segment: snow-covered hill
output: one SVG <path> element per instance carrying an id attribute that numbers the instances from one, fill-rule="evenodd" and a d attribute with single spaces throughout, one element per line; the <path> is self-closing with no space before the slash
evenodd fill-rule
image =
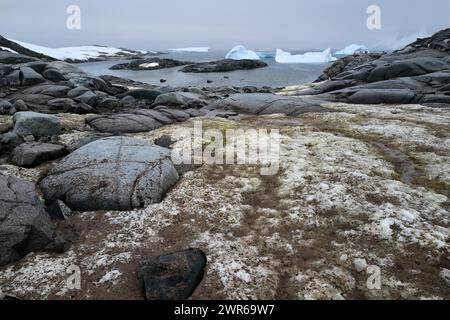
<path id="1" fill-rule="evenodd" d="M 110 57 L 117 57 L 138 55 L 147 54 L 147 51 L 135 50 L 95 45 L 89 46 L 77 46 L 71 47 L 51 48 L 12 39 L 2 38 L 6 41 L 1 42 L 2 49 L 19 53 L 30 55 L 30 51 L 34 53 L 42 55 L 58 60 L 62 60 L 70 62 L 83 62 L 99 60 Z M 29 52 L 20 52 L 24 47 Z"/>

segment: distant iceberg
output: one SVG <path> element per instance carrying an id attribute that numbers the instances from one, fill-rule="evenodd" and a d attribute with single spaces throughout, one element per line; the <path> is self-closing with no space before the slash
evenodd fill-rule
<path id="1" fill-rule="evenodd" d="M 274 51 L 256 51 L 256 54 L 262 59 L 274 59 L 276 55 L 276 52 Z"/>
<path id="2" fill-rule="evenodd" d="M 304 54 L 293 55 L 280 49 L 277 49 L 275 58 L 276 62 L 281 63 L 325 63 L 332 62 L 337 60 L 331 53 L 331 49 L 327 49 L 322 52 L 308 52 Z"/>
<path id="3" fill-rule="evenodd" d="M 368 53 L 370 52 L 368 48 L 367 47 L 363 45 L 352 44 L 339 51 L 335 52 L 336 55 L 352 55 L 356 53 Z"/>
<path id="4" fill-rule="evenodd" d="M 181 52 L 198 53 L 204 53 L 209 52 L 209 47 L 192 47 L 188 48 L 178 48 L 168 49 L 168 51 L 175 52 Z"/>
<path id="5" fill-rule="evenodd" d="M 260 58 L 257 54 L 256 52 L 247 49 L 243 46 L 241 45 L 237 45 L 239 46 L 235 46 L 230 52 L 229 51 L 225 58 L 227 59 L 240 60 L 248 59 L 253 60 L 259 60 Z"/>
<path id="6" fill-rule="evenodd" d="M 32 44 L 24 42 L 11 39 L 7 39 L 14 42 L 23 47 L 38 53 L 40 53 L 59 60 L 71 60 L 88 61 L 89 59 L 103 57 L 101 56 L 116 57 L 120 57 L 124 55 L 132 55 L 145 54 L 149 52 L 145 51 L 138 51 L 102 46 L 79 46 L 73 47 L 51 48 Z"/>

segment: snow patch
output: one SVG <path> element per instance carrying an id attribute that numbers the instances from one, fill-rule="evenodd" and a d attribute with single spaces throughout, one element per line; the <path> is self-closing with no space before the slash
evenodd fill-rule
<path id="1" fill-rule="evenodd" d="M 60 60 L 78 60 L 85 61 L 93 58 L 97 58 L 103 56 L 113 57 L 122 55 L 124 54 L 129 55 L 144 54 L 148 52 L 144 51 L 129 51 L 125 49 L 116 48 L 112 47 L 100 46 L 77 46 L 71 47 L 51 48 L 28 43 L 12 39 L 8 39 L 28 49 L 51 57 Z"/>
<path id="2" fill-rule="evenodd" d="M 190 47 L 186 48 L 178 48 L 168 49 L 168 51 L 175 52 L 181 52 L 198 53 L 204 53 L 209 52 L 209 47 Z"/>

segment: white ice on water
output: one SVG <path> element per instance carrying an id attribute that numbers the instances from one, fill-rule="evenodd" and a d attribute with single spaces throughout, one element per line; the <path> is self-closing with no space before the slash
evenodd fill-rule
<path id="1" fill-rule="evenodd" d="M 238 45 L 229 51 L 225 58 L 227 59 L 240 60 L 248 59 L 253 60 L 258 60 L 261 58 L 254 51 L 246 49 L 243 45 Z"/>
<path id="2" fill-rule="evenodd" d="M 361 51 L 368 52 L 369 52 L 369 49 L 364 45 L 353 44 L 349 45 L 343 49 L 334 53 L 337 55 L 352 55 L 358 52 L 363 52 Z"/>
<path id="3" fill-rule="evenodd" d="M 284 51 L 281 49 L 277 49 L 275 59 L 277 63 L 325 63 L 332 62 L 337 59 L 331 55 L 331 49 L 327 49 L 322 52 L 308 52 L 303 54 L 293 55 L 289 52 Z"/>
<path id="4" fill-rule="evenodd" d="M 209 52 L 209 47 L 191 47 L 187 48 L 178 48 L 168 49 L 168 51 L 175 52 L 183 52 L 200 53 L 204 53 Z"/>

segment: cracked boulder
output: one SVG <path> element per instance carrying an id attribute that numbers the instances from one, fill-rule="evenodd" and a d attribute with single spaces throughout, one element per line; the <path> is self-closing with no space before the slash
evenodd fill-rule
<path id="1" fill-rule="evenodd" d="M 179 176 L 170 158 L 170 150 L 156 146 L 144 141 L 125 137 L 109 137 L 92 142 L 76 150 L 57 164 L 49 173 L 40 185 L 47 203 L 52 203 L 58 199 L 63 201 L 74 210 L 83 211 L 106 210 L 128 210 L 141 207 L 156 202 L 160 202 L 166 191 L 177 182 Z"/>
<path id="2" fill-rule="evenodd" d="M 0 174 L 0 266 L 2 266 L 20 259 L 30 252 L 43 250 L 60 251 L 64 248 L 64 241 L 62 237 L 56 230 L 54 225 L 46 211 L 43 205 L 39 200 L 35 189 L 35 185 L 27 181 L 10 176 Z"/>

